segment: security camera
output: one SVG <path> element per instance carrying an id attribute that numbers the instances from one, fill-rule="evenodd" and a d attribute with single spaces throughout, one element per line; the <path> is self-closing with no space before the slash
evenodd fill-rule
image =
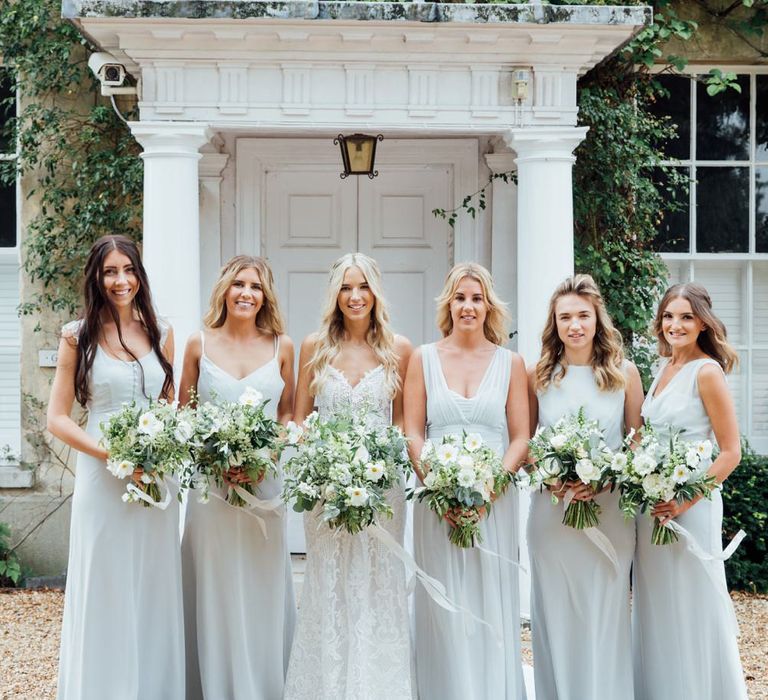
<path id="1" fill-rule="evenodd" d="M 89 57 L 88 66 L 100 82 L 103 87 L 117 87 L 123 84 L 126 76 L 126 72 L 125 67 L 116 60 L 114 56 L 107 52 L 95 52 Z"/>

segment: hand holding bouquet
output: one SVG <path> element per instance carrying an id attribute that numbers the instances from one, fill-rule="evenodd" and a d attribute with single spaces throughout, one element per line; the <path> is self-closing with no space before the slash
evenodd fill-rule
<path id="1" fill-rule="evenodd" d="M 284 501 L 295 500 L 293 508 L 296 512 L 312 511 L 319 503 L 322 509 L 321 517 L 332 528 L 343 528 L 352 534 L 358 533 L 381 516 L 392 517 L 392 510 L 385 497 L 385 492 L 399 481 L 402 473 L 410 467 L 406 451 L 406 439 L 398 428 L 391 426 L 377 428 L 368 426 L 364 414 L 321 418 L 315 411 L 304 422 L 304 432 L 297 446 L 297 454 L 286 463 L 283 495 Z"/>
<path id="2" fill-rule="evenodd" d="M 282 428 L 279 423 L 266 415 L 264 409 L 266 402 L 261 393 L 251 387 L 247 387 L 236 403 L 203 403 L 197 407 L 193 454 L 197 466 L 190 485 L 200 492 L 199 501 L 207 501 L 211 481 L 220 486 L 227 485 L 226 501 L 232 505 L 240 507 L 247 503 L 241 493 L 255 495 L 258 484 L 269 473 L 276 473 L 276 464 L 283 442 L 281 438 Z"/>
<path id="3" fill-rule="evenodd" d="M 447 518 L 451 526 L 449 538 L 452 543 L 464 549 L 482 541 L 478 522 L 490 508 L 494 498 L 504 493 L 513 479 L 511 474 L 503 468 L 499 455 L 484 443 L 482 436 L 474 433 L 460 435 L 444 435 L 439 444 L 426 440 L 420 458 L 423 471 L 427 472 L 422 485 L 409 493 L 408 497 L 427 502 L 440 518 Z"/>
<path id="4" fill-rule="evenodd" d="M 191 459 L 189 441 L 193 434 L 194 422 L 192 413 L 185 409 L 178 409 L 164 401 L 152 402 L 147 405 L 128 404 L 99 425 L 103 435 L 102 442 L 109 454 L 106 467 L 116 478 L 134 477 L 122 497 L 123 502 L 135 502 L 141 500 L 146 508 L 163 502 L 161 487 L 166 477 L 175 475 L 187 469 Z"/>
<path id="5" fill-rule="evenodd" d="M 698 496 L 711 497 L 711 492 L 717 485 L 715 478 L 702 470 L 702 464 L 706 464 L 711 458 L 713 446 L 711 441 L 686 441 L 681 438 L 682 431 L 671 431 L 668 442 L 660 439 L 649 425 L 643 429 L 643 438 L 635 451 L 626 453 L 626 462 L 619 476 L 620 506 L 626 517 L 634 517 L 638 507 L 642 513 L 660 503 L 677 499 L 679 503 L 692 500 Z M 678 534 L 669 526 L 661 524 L 658 518 L 654 518 L 652 544 L 665 545 L 679 540 Z"/>
<path id="6" fill-rule="evenodd" d="M 604 435 L 596 421 L 586 419 L 583 408 L 574 415 L 563 417 L 553 425 L 539 430 L 529 442 L 529 449 L 532 460 L 530 482 L 533 487 L 566 485 L 576 482 L 590 486 L 595 494 L 600 491 L 615 478 L 611 468 L 614 464 L 615 453 L 606 446 Z M 599 522 L 600 506 L 592 500 L 572 500 L 564 510 L 563 524 L 578 529 L 596 527 Z M 554 503 L 558 502 L 557 496 L 553 494 L 552 499 Z"/>

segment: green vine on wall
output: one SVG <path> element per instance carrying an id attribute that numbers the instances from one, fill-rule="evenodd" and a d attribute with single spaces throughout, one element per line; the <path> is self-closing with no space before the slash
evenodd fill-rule
<path id="1" fill-rule="evenodd" d="M 21 175 L 24 194 L 39 203 L 39 213 L 23 226 L 22 265 L 30 280 L 38 283 L 31 294 L 22 301 L 20 312 L 27 315 L 53 310 L 71 316 L 78 306 L 80 280 L 87 251 L 94 240 L 107 233 L 123 233 L 139 240 L 141 234 L 142 170 L 138 144 L 101 95 L 87 67 L 89 46 L 73 25 L 61 19 L 59 0 L 4 0 L 0 21 L 0 57 L 9 70 L 20 97 L 17 113 L 7 124 L 7 137 L 18 145 L 18 160 L 0 162 L 0 180 L 9 184 Z"/>

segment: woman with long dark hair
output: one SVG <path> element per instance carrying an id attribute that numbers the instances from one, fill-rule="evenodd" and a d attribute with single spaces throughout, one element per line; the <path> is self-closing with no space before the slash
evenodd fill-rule
<path id="1" fill-rule="evenodd" d="M 173 339 L 171 327 L 155 315 L 148 281 L 136 244 L 123 235 L 102 236 L 92 247 L 85 268 L 82 318 L 64 325 L 58 352 L 58 360 L 48 408 L 48 431 L 79 452 L 73 493 L 69 558 L 61 645 L 58 700 L 101 700 L 105 698 L 180 699 L 184 697 L 184 661 L 180 555 L 178 540 L 178 503 L 174 497 L 165 511 L 121 501 L 126 485 L 107 471 L 108 450 L 102 445 L 99 425 L 126 402 L 173 399 Z M 75 399 L 89 411 L 85 430 L 69 416 Z"/>
<path id="2" fill-rule="evenodd" d="M 719 487 L 710 497 L 681 502 L 674 500 L 658 504 L 651 513 L 664 525 L 672 520 L 686 532 L 675 543 L 659 545 L 652 544 L 653 519 L 646 513 L 637 516 L 637 545 L 633 569 L 633 641 L 636 699 L 641 700 L 678 700 L 683 697 L 701 700 L 747 700 L 747 694 L 737 641 L 738 628 L 725 580 L 722 540 L 722 499 Z M 703 469 L 721 485 L 740 462 L 741 452 L 737 417 L 725 376 L 738 364 L 738 355 L 728 341 L 725 325 L 714 313 L 708 291 L 697 283 L 685 283 L 669 287 L 659 305 L 653 328 L 658 341 L 661 364 L 641 409 L 645 423 L 653 428 L 662 442 L 672 431 L 683 430 L 682 440 L 701 441 L 714 438 L 720 450 L 713 461 L 703 460 Z"/>

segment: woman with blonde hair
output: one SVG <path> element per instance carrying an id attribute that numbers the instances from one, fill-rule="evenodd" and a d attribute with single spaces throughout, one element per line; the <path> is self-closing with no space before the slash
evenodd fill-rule
<path id="1" fill-rule="evenodd" d="M 747 695 L 737 642 L 738 629 L 725 578 L 722 542 L 722 500 L 719 488 L 714 491 L 710 500 L 701 498 L 680 502 L 674 500 L 656 505 L 652 514 L 663 524 L 673 521 L 685 530 L 679 541 L 666 545 L 653 545 L 651 538 L 653 519 L 647 514 L 637 515 L 637 544 L 633 572 L 633 645 L 635 665 L 635 697 L 639 700 L 670 700 L 688 697 L 700 700 L 746 700 Z M 715 438 L 720 450 L 715 459 L 703 466 L 721 485 L 741 460 L 738 421 L 725 376 L 739 361 L 729 342 L 724 324 L 714 313 L 707 289 L 694 282 L 670 286 L 660 302 L 653 326 L 663 360 L 641 409 L 645 420 L 663 440 L 672 430 L 683 430 L 682 439 L 696 441 Z"/>
<path id="2" fill-rule="evenodd" d="M 315 511 L 304 515 L 307 554 L 306 569 L 297 629 L 285 688 L 285 700 L 410 700 L 412 696 L 408 610 L 405 571 L 398 559 L 364 530 L 353 536 L 342 530 L 331 531 Z M 350 253 L 337 260 L 331 270 L 320 330 L 305 338 L 301 348 L 294 417 L 300 424 L 315 407 L 322 417 L 350 410 L 364 412 L 370 425 L 402 424 L 402 398 L 401 381 L 411 350 L 409 341 L 392 333 L 378 267 L 373 259 L 361 253 Z M 380 524 L 402 545 L 405 522 L 404 484 L 399 484 L 386 495 L 395 515 Z"/>
<path id="3" fill-rule="evenodd" d="M 565 483 L 549 492 L 533 493 L 528 524 L 528 539 L 532 579 L 531 614 L 536 695 L 544 700 L 629 700 L 633 699 L 630 618 L 630 573 L 635 541 L 635 522 L 625 520 L 618 507 L 618 492 L 595 493 L 587 484 Z M 582 409 L 588 419 L 598 421 L 610 449 L 620 449 L 626 433 L 641 426 L 640 408 L 643 398 L 641 378 L 635 366 L 624 358 L 621 335 L 614 327 L 599 290 L 591 276 L 583 274 L 565 279 L 552 294 L 542 338 L 541 358 L 529 371 L 529 393 L 532 433 Z M 563 524 L 564 498 L 568 492 L 575 500 L 594 500 L 600 508 L 598 533 L 573 528 Z"/>
<path id="4" fill-rule="evenodd" d="M 419 697 L 446 700 L 511 700 L 525 697 L 520 648 L 518 570 L 511 561 L 518 560 L 518 510 L 516 489 L 499 497 L 479 525 L 484 547 L 492 552 L 460 548 L 449 541 L 449 522 L 441 521 L 426 505 L 414 504 L 414 547 L 417 563 L 428 574 L 445 584 L 448 597 L 471 614 L 490 623 L 491 628 L 477 624 L 463 614 L 449 612 L 434 605 L 422 590 L 415 592 L 415 631 L 416 669 Z M 528 409 L 524 364 L 520 356 L 502 347 L 508 337 L 506 327 L 508 316 L 503 302 L 496 296 L 489 271 L 476 263 L 462 263 L 453 267 L 437 300 L 437 323 L 444 337 L 440 341 L 417 348 L 410 361 L 405 388 L 405 424 L 411 458 L 422 481 L 427 477 L 418 461 L 426 438 L 436 440 L 447 434 L 477 433 L 502 456 L 504 467 L 514 473 L 527 455 Z"/>
<path id="5" fill-rule="evenodd" d="M 228 697 L 234 700 L 282 697 L 293 634 L 295 607 L 285 519 L 279 506 L 265 512 L 232 506 L 224 500 L 226 487 L 211 486 L 210 502 L 200 503 L 190 491 L 182 543 L 182 552 L 187 668 L 187 699 Z M 209 309 L 204 319 L 205 329 L 190 336 L 186 346 L 180 392 L 181 405 L 191 401 L 236 402 L 247 387 L 257 390 L 267 400 L 266 413 L 284 424 L 291 420 L 294 391 L 293 346 L 284 329 L 270 267 L 263 258 L 239 255 L 224 265 L 213 288 Z M 280 497 L 281 478 L 268 476 L 259 484 L 259 500 L 268 501 Z M 232 467 L 229 477 L 234 484 L 248 481 L 245 472 Z M 266 537 L 254 516 L 263 519 Z"/>

